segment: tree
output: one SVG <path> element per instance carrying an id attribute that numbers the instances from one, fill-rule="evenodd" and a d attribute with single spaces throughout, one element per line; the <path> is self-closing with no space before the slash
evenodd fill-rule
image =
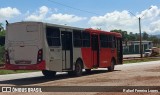
<path id="1" fill-rule="evenodd" d="M 4 24 L 0 23 L 0 36 L 5 36 L 5 31 L 3 27 L 3 25 Z"/>
<path id="2" fill-rule="evenodd" d="M 143 32 L 143 40 L 148 40 L 149 39 L 149 35 L 145 32 Z"/>
<path id="3" fill-rule="evenodd" d="M 0 31 L 0 36 L 5 36 L 5 31 L 7 30 L 4 30 Z"/>
<path id="4" fill-rule="evenodd" d="M 0 46 L 3 46 L 5 42 L 5 31 L 3 27 L 1 26 L 4 24 L 0 23 Z"/>
<path id="5" fill-rule="evenodd" d="M 4 24 L 0 23 L 0 32 L 4 30 L 3 25 Z"/>
<path id="6" fill-rule="evenodd" d="M 128 37 L 127 31 L 125 31 L 114 29 L 116 30 L 111 30 L 111 32 L 114 32 L 121 33 L 122 37 L 123 42 L 124 41 L 128 41 L 129 39 L 129 35 Z"/>
<path id="7" fill-rule="evenodd" d="M 129 40 L 134 41 L 136 40 L 136 38 L 135 34 L 132 33 L 134 32 L 130 32 L 129 35 Z"/>
<path id="8" fill-rule="evenodd" d="M 139 40 L 139 35 L 140 37 L 139 33 L 135 33 L 134 35 L 135 37 L 135 41 Z"/>
<path id="9" fill-rule="evenodd" d="M 159 42 L 160 39 L 155 36 L 150 36 L 149 40 L 151 40 L 152 41 L 154 46 L 156 46 L 160 43 Z"/>
<path id="10" fill-rule="evenodd" d="M 3 56 L 5 51 L 4 46 L 4 41 L 5 37 L 4 34 L 5 36 L 5 31 L 3 27 L 3 25 L 4 24 L 0 23 L 0 63 L 3 59 Z"/>
<path id="11" fill-rule="evenodd" d="M 122 37 L 122 41 L 126 43 L 128 41 L 139 41 L 140 39 L 140 37 L 139 33 L 132 34 L 134 33 L 132 32 L 131 31 L 128 35 L 127 31 L 120 30 L 114 29 L 116 30 L 111 30 L 111 32 L 116 32 L 121 33 Z M 148 36 L 150 35 L 145 32 L 144 31 L 142 35 L 144 41 L 145 40 L 152 41 L 154 46 L 159 47 L 160 47 L 160 38 L 159 38 L 155 36 Z"/>

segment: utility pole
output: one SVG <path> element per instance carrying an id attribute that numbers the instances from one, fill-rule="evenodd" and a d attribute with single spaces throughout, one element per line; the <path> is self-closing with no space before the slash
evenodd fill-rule
<path id="1" fill-rule="evenodd" d="M 142 58 L 143 57 L 142 46 L 142 42 L 141 29 L 141 18 L 139 16 L 138 20 L 139 18 L 139 29 L 140 37 L 139 35 L 140 41 L 140 57 Z"/>
<path id="2" fill-rule="evenodd" d="M 137 17 L 136 15 L 129 11 L 129 13 L 130 13 L 137 18 L 138 18 L 139 22 L 139 29 L 140 37 L 139 35 L 140 41 L 140 58 L 144 58 L 143 57 L 142 45 L 142 41 L 141 30 L 141 18 L 145 15 L 144 13 L 141 17 Z M 146 9 L 149 10 L 153 7 L 148 8 L 150 9 Z"/>

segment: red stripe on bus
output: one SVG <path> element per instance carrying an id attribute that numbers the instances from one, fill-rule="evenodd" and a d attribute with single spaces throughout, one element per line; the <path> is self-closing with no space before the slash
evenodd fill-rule
<path id="1" fill-rule="evenodd" d="M 46 65 L 46 63 L 47 62 L 43 61 L 41 63 L 29 65 L 19 65 L 9 64 L 5 64 L 5 69 L 10 70 L 45 70 L 46 68 L 45 69 Z"/>

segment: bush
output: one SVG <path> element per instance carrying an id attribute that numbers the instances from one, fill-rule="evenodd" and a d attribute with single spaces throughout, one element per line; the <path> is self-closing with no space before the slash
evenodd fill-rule
<path id="1" fill-rule="evenodd" d="M 0 61 L 4 61 L 4 59 L 5 47 L 4 46 L 0 46 Z"/>

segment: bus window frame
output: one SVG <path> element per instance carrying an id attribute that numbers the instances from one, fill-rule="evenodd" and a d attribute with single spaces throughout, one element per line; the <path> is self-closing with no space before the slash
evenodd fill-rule
<path id="1" fill-rule="evenodd" d="M 46 40 L 47 40 L 47 43 L 49 47 L 58 47 L 61 46 L 61 37 L 60 37 L 60 34 L 61 33 L 59 27 L 51 27 L 51 26 L 48 26 L 46 27 Z M 57 33 L 56 36 L 54 35 L 55 31 L 53 32 L 53 30 L 56 30 Z M 47 30 L 47 29 L 50 29 L 50 35 L 48 34 L 47 33 L 49 32 L 49 30 Z M 52 43 L 50 44 L 49 41 Z M 57 31 L 57 30 L 59 30 Z M 52 31 L 52 32 L 51 32 Z M 58 33 L 59 32 L 59 33 Z M 58 34 L 58 35 L 57 35 Z M 49 39 L 50 39 L 50 40 Z M 55 40 L 56 39 L 56 40 Z M 55 44 L 56 43 L 56 44 Z"/>

